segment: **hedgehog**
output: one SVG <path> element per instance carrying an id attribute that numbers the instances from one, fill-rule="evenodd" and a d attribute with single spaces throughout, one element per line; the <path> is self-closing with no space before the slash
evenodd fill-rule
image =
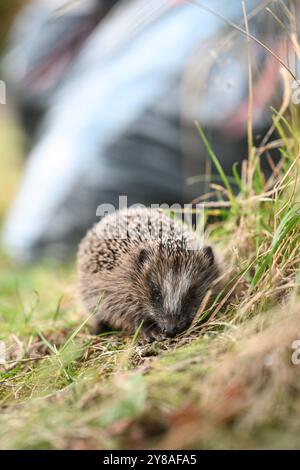
<path id="1" fill-rule="evenodd" d="M 139 333 L 146 341 L 161 340 L 167 338 L 172 338 L 188 329 L 191 325 L 201 305 L 209 290 L 213 292 L 220 274 L 220 267 L 217 261 L 212 247 L 200 243 L 194 231 L 180 220 L 170 217 L 160 209 L 140 208 L 126 208 L 105 216 L 89 230 L 79 245 L 77 260 L 79 300 L 90 315 L 93 332 L 97 334 L 113 330 L 122 330 L 130 334 L 139 329 Z"/>

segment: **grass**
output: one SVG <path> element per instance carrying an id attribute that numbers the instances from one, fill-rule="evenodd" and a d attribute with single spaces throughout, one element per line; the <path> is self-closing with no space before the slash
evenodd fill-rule
<path id="1" fill-rule="evenodd" d="M 239 195 L 229 194 L 234 200 L 231 211 L 216 208 L 220 218 L 210 226 L 210 237 L 232 266 L 228 284 L 215 303 L 201 314 L 207 321 L 195 325 L 191 331 L 176 340 L 144 345 L 120 334 L 91 337 L 74 299 L 74 269 L 72 265 L 59 267 L 45 264 L 29 268 L 16 268 L 2 255 L 0 261 L 0 302 L 1 338 L 6 344 L 8 362 L 2 366 L 0 374 L 0 427 L 6 431 L 0 434 L 0 449 L 173 448 L 297 448 L 300 444 L 300 366 L 292 365 L 293 342 L 300 338 L 299 262 L 300 248 L 299 187 L 298 180 L 299 162 L 297 158 L 298 138 L 296 133 L 281 145 L 283 159 L 275 181 L 268 191 L 257 164 L 252 183 L 256 192 L 249 191 L 246 181 Z M 19 140 L 11 128 L 4 126 L 1 138 L 2 184 L 6 200 L 1 208 L 2 214 L 16 186 L 20 169 Z"/>
<path id="2" fill-rule="evenodd" d="M 170 448 L 300 448 L 300 366 L 292 363 L 293 343 L 300 338 L 299 264 L 300 260 L 299 136 L 296 112 L 274 114 L 274 125 L 277 129 L 282 159 L 270 181 L 266 181 L 260 169 L 260 158 L 266 158 L 266 152 L 251 147 L 250 172 L 246 162 L 241 178 L 234 167 L 232 176 L 240 190 L 238 196 L 232 191 L 230 181 L 223 171 L 201 128 L 197 127 L 212 160 L 219 172 L 224 189 L 217 194 L 225 198 L 208 206 L 208 215 L 214 218 L 208 229 L 211 240 L 223 255 L 227 266 L 225 287 L 212 305 L 203 307 L 200 318 L 189 332 L 174 340 L 142 344 L 136 338 L 129 338 L 119 333 L 94 337 L 90 335 L 83 316 L 74 299 L 75 271 L 73 265 L 59 267 L 44 263 L 34 267 L 16 267 L 2 254 L 0 258 L 0 337 L 6 344 L 7 362 L 0 367 L 0 429 L 0 449 L 63 449 Z M 15 190 L 21 170 L 21 148 L 22 140 L 9 121 L 2 118 L 0 136 L 1 182 L 1 220 Z"/>

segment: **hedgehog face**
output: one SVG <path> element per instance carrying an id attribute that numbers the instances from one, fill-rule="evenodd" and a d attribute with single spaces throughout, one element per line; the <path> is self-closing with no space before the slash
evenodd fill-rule
<path id="1" fill-rule="evenodd" d="M 212 283 L 218 276 L 218 270 L 211 247 L 204 247 L 198 251 L 190 251 L 180 248 L 171 250 L 161 247 L 153 249 L 142 249 L 139 254 L 140 274 L 139 280 L 143 289 L 146 301 L 143 307 L 147 321 L 147 329 L 158 328 L 164 337 L 173 337 L 187 329 L 191 324 L 204 298 Z"/>

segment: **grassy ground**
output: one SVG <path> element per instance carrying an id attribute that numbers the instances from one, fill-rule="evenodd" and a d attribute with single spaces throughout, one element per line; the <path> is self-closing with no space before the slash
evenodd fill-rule
<path id="1" fill-rule="evenodd" d="M 224 253 L 230 267 L 226 269 L 228 283 L 212 307 L 201 312 L 202 321 L 181 338 L 145 345 L 119 334 L 91 337 L 73 297 L 75 279 L 73 266 L 54 267 L 46 264 L 30 268 L 16 268 L 2 254 L 0 260 L 0 338 L 6 342 L 7 363 L 0 367 L 0 449 L 173 448 L 296 448 L 300 446 L 300 365 L 292 364 L 293 342 L 300 338 L 299 262 L 300 258 L 299 173 L 299 135 L 281 119 L 278 128 L 281 139 L 282 164 L 275 171 L 276 177 L 268 186 L 259 170 L 257 153 L 253 152 L 240 185 L 241 193 L 234 197 L 226 180 L 224 186 L 231 203 L 231 210 L 224 213 L 221 206 L 213 209 L 220 216 L 210 227 L 210 236 L 219 250 Z M 11 198 L 18 181 L 21 166 L 19 137 L 9 124 L 1 122 L 0 140 L 1 182 L 1 218 Z"/>

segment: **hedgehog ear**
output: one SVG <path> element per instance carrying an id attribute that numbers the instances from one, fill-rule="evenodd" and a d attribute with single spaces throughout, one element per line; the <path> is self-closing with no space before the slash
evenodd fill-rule
<path id="1" fill-rule="evenodd" d="M 138 266 L 143 266 L 143 265 L 148 258 L 149 260 L 150 252 L 145 248 L 141 248 L 137 256 L 137 261 L 136 261 Z"/>
<path id="2" fill-rule="evenodd" d="M 208 265 L 211 266 L 214 264 L 215 259 L 213 251 L 211 247 L 210 246 L 206 246 L 204 247 L 203 248 L 203 253 L 208 262 Z"/>

